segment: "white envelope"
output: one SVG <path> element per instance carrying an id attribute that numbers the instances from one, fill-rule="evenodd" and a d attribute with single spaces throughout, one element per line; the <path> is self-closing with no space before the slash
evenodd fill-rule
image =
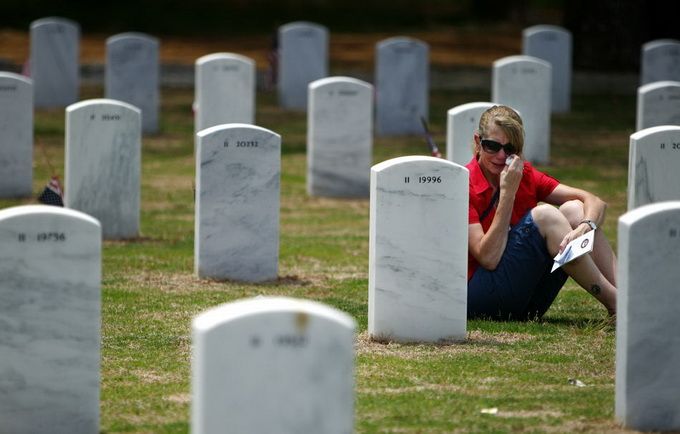
<path id="1" fill-rule="evenodd" d="M 562 253 L 558 253 L 554 258 L 554 262 L 551 273 L 563 265 L 593 250 L 595 231 L 591 230 L 585 234 L 571 241 L 565 248 Z"/>

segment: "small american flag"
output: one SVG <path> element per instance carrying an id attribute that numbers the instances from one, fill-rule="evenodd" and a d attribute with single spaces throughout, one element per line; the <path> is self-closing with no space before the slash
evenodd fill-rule
<path id="1" fill-rule="evenodd" d="M 420 120 L 424 130 L 425 138 L 427 144 L 430 149 L 432 157 L 442 158 L 442 155 L 433 139 L 428 127 L 426 119 L 421 115 Z"/>
<path id="2" fill-rule="evenodd" d="M 52 176 L 50 180 L 38 198 L 39 202 L 47 205 L 60 206 L 64 207 L 63 201 L 63 197 L 61 185 L 57 176 Z"/>

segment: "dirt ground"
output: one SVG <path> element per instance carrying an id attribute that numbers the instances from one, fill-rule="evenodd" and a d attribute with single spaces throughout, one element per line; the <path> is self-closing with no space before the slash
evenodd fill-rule
<path id="1" fill-rule="evenodd" d="M 406 36 L 419 39 L 429 44 L 431 65 L 435 67 L 458 65 L 489 67 L 495 59 L 521 53 L 521 29 L 509 27 L 496 29 L 493 33 L 486 32 L 482 33 L 473 28 L 460 28 L 448 27 L 437 31 L 417 32 L 409 32 L 398 34 L 376 33 L 330 33 L 330 55 L 331 63 L 360 68 L 373 66 L 375 44 L 384 39 L 396 36 Z M 239 54 L 253 58 L 260 69 L 267 65 L 267 56 L 272 46 L 272 35 L 258 35 L 212 38 L 182 38 L 152 35 L 160 39 L 161 53 L 161 62 L 165 64 L 192 65 L 199 56 L 219 52 L 230 52 Z M 0 64 L 22 65 L 29 58 L 30 41 L 28 32 L 0 28 Z M 80 54 L 82 64 L 102 65 L 105 60 L 105 40 L 111 35 L 83 33 L 81 37 Z"/>

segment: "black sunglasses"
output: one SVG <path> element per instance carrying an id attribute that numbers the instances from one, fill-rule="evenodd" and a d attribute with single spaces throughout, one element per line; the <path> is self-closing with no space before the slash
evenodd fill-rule
<path id="1" fill-rule="evenodd" d="M 492 140 L 486 139 L 481 139 L 481 145 L 485 152 L 494 154 L 499 152 L 502 148 L 507 155 L 513 155 L 517 153 L 515 146 L 510 143 L 503 145 L 498 142 Z"/>

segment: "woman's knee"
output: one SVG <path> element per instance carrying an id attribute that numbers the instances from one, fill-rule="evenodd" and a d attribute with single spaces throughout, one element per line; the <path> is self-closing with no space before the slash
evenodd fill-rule
<path id="1" fill-rule="evenodd" d="M 532 217 L 542 234 L 546 234 L 548 230 L 562 228 L 568 231 L 568 227 L 569 223 L 563 213 L 557 208 L 548 204 L 541 204 L 532 209 Z"/>
<path id="2" fill-rule="evenodd" d="M 559 211 L 566 217 L 571 227 L 574 228 L 583 220 L 584 216 L 584 207 L 583 203 L 579 200 L 571 200 L 566 202 L 559 207 Z"/>

